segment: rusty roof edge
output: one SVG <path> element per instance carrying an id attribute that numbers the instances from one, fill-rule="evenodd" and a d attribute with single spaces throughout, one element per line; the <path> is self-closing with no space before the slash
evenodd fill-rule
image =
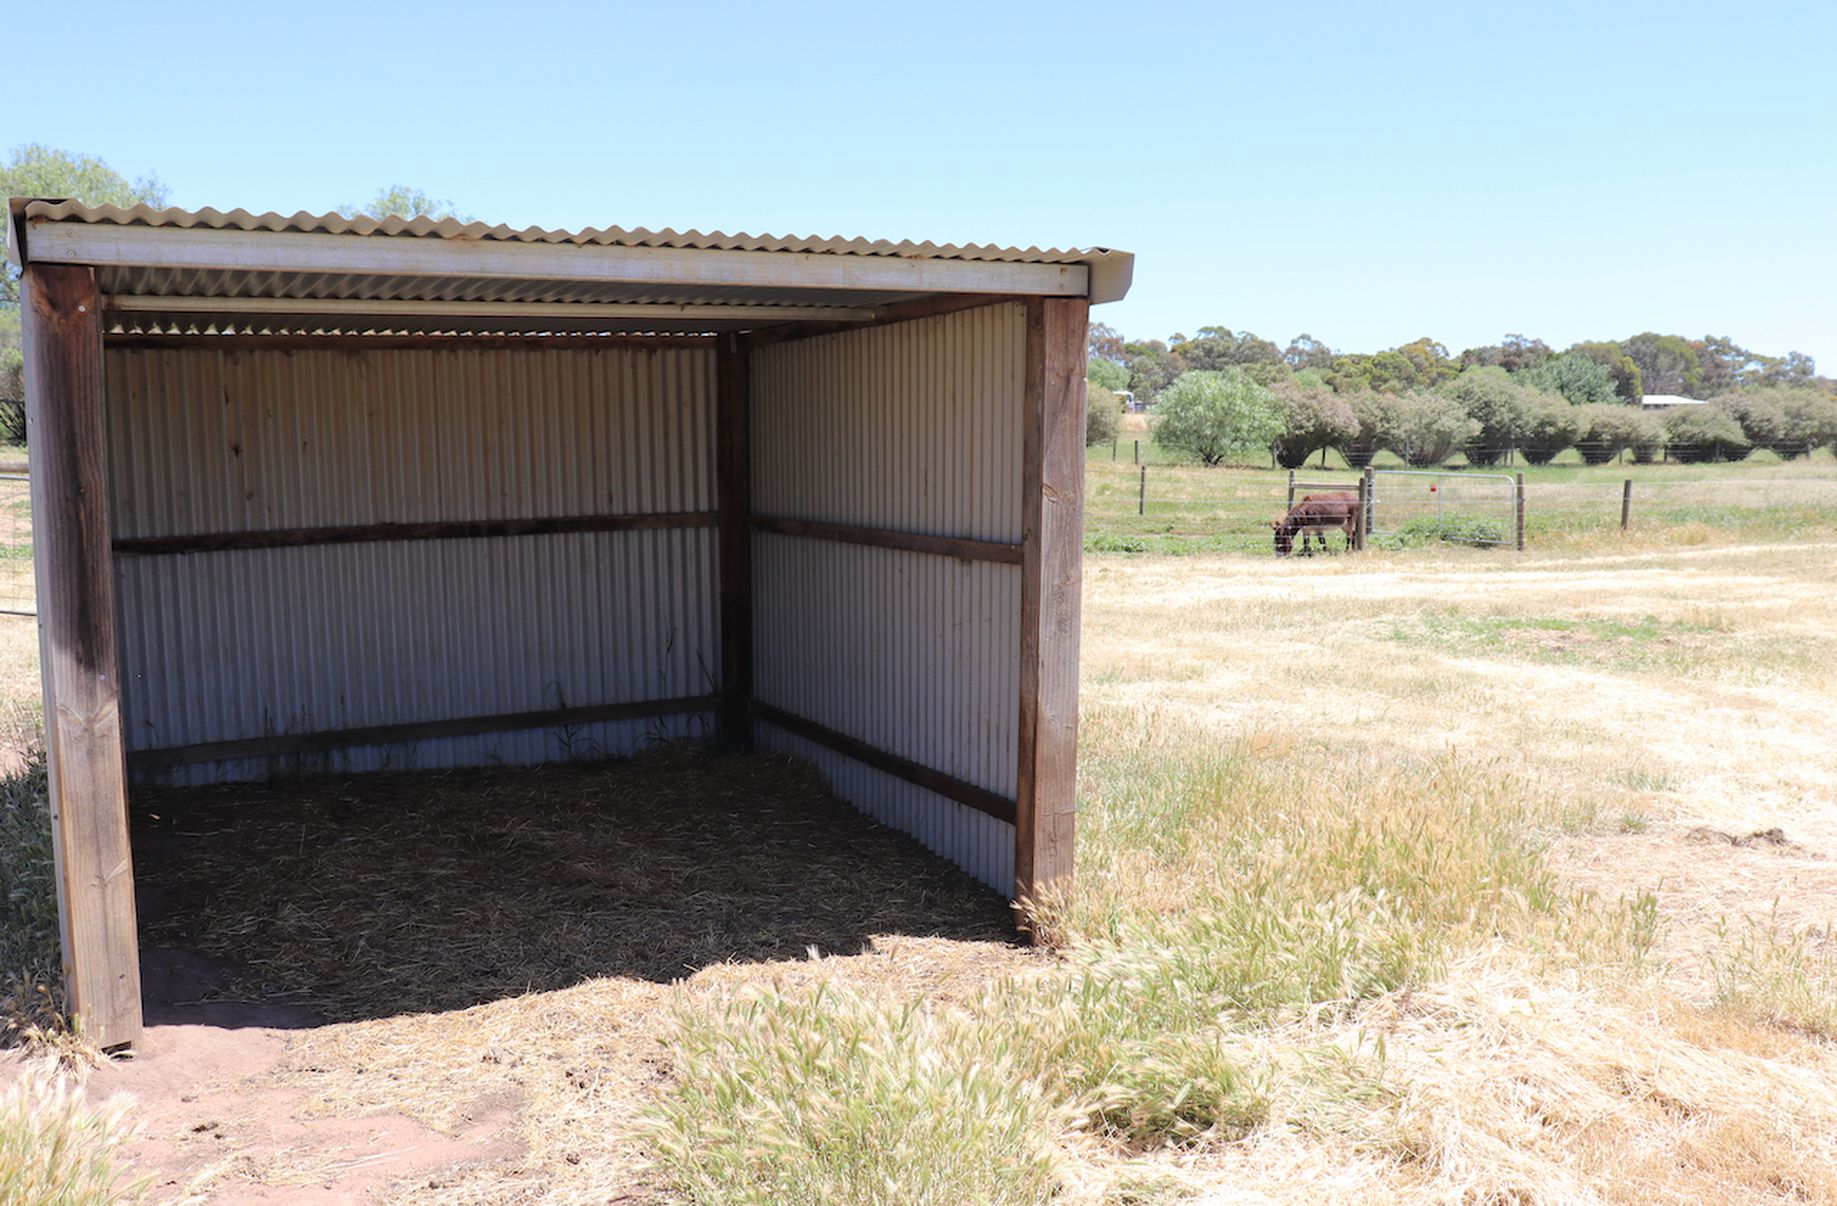
<path id="1" fill-rule="evenodd" d="M 26 211 L 33 199 L 20 197 L 8 198 L 7 243 L 7 259 L 14 267 L 23 269 L 25 261 L 24 245 L 26 234 Z"/>
<path id="2" fill-rule="evenodd" d="M 338 213 L 253 214 L 245 210 L 186 210 L 174 208 L 91 206 L 65 199 L 13 198 L 8 202 L 16 234 L 8 253 L 23 262 L 25 228 L 31 223 L 50 222 L 345 235 L 438 238 L 466 241 L 595 245 L 700 250 L 778 251 L 809 254 L 1043 264 L 1085 264 L 1106 281 L 1106 301 L 1126 293 L 1134 256 L 1103 247 L 1069 249 L 881 240 L 814 236 L 786 236 L 594 226 L 578 231 L 459 222 L 454 219 L 348 217 Z"/>

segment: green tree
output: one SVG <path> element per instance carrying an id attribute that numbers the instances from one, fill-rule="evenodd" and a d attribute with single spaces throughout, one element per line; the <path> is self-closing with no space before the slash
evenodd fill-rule
<path id="1" fill-rule="evenodd" d="M 1577 342 L 1569 348 L 1566 354 L 1585 356 L 1601 364 L 1613 380 L 1615 393 L 1622 401 L 1638 404 L 1643 396 L 1642 374 L 1636 362 L 1623 351 L 1618 343 L 1606 341 Z"/>
<path id="2" fill-rule="evenodd" d="M 26 197 L 70 199 L 90 205 L 113 205 L 127 209 L 141 203 L 161 208 L 167 203 L 167 189 L 154 175 L 131 181 L 99 158 L 58 150 L 37 143 L 15 148 L 4 166 L 0 166 L 0 197 Z M 17 271 L 8 265 L 0 292 L 0 307 L 16 308 L 18 304 Z"/>
<path id="3" fill-rule="evenodd" d="M 1123 345 L 1129 374 L 1129 388 L 1141 403 L 1150 404 L 1187 369 L 1184 361 L 1165 344 L 1157 340 L 1141 342 L 1133 342 Z"/>
<path id="4" fill-rule="evenodd" d="M 1336 355 L 1332 348 L 1316 340 L 1310 334 L 1304 333 L 1293 338 L 1283 353 L 1283 358 L 1290 366 L 1298 371 L 1312 369 L 1324 370 L 1331 365 Z"/>
<path id="5" fill-rule="evenodd" d="M 1820 390 L 1804 388 L 1753 387 L 1729 393 L 1715 399 L 1713 405 L 1733 417 L 1752 446 L 1768 448 L 1786 460 L 1805 455 L 1815 448 L 1837 437 L 1837 400 Z"/>
<path id="6" fill-rule="evenodd" d="M 1547 359 L 1520 375 L 1520 379 L 1540 389 L 1560 395 L 1572 405 L 1608 404 L 1616 400 L 1615 382 L 1608 369 L 1591 356 L 1564 354 Z"/>
<path id="7" fill-rule="evenodd" d="M 1363 389 L 1335 390 L 1336 395 L 1346 402 L 1356 423 L 1353 432 L 1335 445 L 1351 468 L 1362 469 L 1369 465 L 1383 445 L 1386 409 L 1389 397 Z"/>
<path id="8" fill-rule="evenodd" d="M 1673 408 L 1664 418 L 1670 454 L 1674 459 L 1686 463 L 1745 459 L 1753 447 L 1734 416 L 1722 407 L 1706 405 Z"/>
<path id="9" fill-rule="evenodd" d="M 1281 410 L 1284 425 L 1274 441 L 1277 460 L 1284 468 L 1298 468 L 1315 452 L 1323 448 L 1340 445 L 1358 434 L 1360 425 L 1350 403 L 1320 383 L 1311 383 L 1291 379 L 1272 386 L 1271 392 Z"/>
<path id="10" fill-rule="evenodd" d="M 1532 465 L 1545 465 L 1575 443 L 1580 425 L 1576 407 L 1555 393 L 1539 393 L 1531 407 L 1517 448 Z"/>
<path id="11" fill-rule="evenodd" d="M 1634 450 L 1636 459 L 1643 453 L 1648 462 L 1656 454 L 1663 441 L 1663 427 L 1654 416 L 1621 403 L 1588 405 L 1576 408 L 1575 417 L 1577 426 L 1575 445 L 1587 464 L 1605 464 L 1624 449 Z"/>
<path id="12" fill-rule="evenodd" d="M 433 197 L 419 189 L 400 184 L 394 184 L 377 192 L 370 201 L 362 205 L 346 204 L 339 207 L 341 212 L 351 216 L 367 216 L 379 219 L 394 216 L 409 218 L 424 216 L 438 220 L 452 218 L 462 222 L 472 222 L 471 216 L 458 213 L 450 200 Z"/>
<path id="13" fill-rule="evenodd" d="M 1266 450 L 1283 428 L 1283 417 L 1272 394 L 1241 369 L 1229 368 L 1218 371 L 1187 371 L 1163 392 L 1155 409 L 1159 417 L 1154 436 L 1157 443 L 1193 456 L 1206 465 L 1217 465 L 1231 456 Z"/>
<path id="14" fill-rule="evenodd" d="M 1425 391 L 1412 392 L 1384 399 L 1378 432 L 1382 443 L 1414 467 L 1425 468 L 1443 464 L 1455 449 L 1472 441 L 1479 431 L 1479 424 L 1468 416 L 1458 401 L 1446 396 Z"/>
<path id="15" fill-rule="evenodd" d="M 1190 369 L 1204 371 L 1259 364 L 1270 365 L 1282 363 L 1282 352 L 1274 343 L 1246 331 L 1234 332 L 1226 327 L 1209 326 L 1199 328 L 1197 337 L 1175 343 L 1172 349 Z"/>
<path id="16" fill-rule="evenodd" d="M 1639 367 L 1645 393 L 1702 397 L 1702 375 L 1697 350 L 1690 342 L 1680 337 L 1646 332 L 1621 342 L 1622 349 Z"/>
<path id="17" fill-rule="evenodd" d="M 1115 392 L 1100 385 L 1093 383 L 1087 386 L 1087 418 L 1086 447 L 1112 442 L 1117 438 L 1122 410 L 1122 401 Z"/>
<path id="18" fill-rule="evenodd" d="M 1374 354 L 1345 354 L 1336 358 L 1326 371 L 1326 378 L 1337 392 L 1374 391 L 1384 393 L 1401 393 L 1415 386 L 1419 378 L 1418 364 L 1407 354 L 1395 348 Z"/>
<path id="19" fill-rule="evenodd" d="M 1128 369 L 1122 364 L 1112 360 L 1099 358 L 1092 358 L 1087 361 L 1087 381 L 1111 391 L 1127 390 L 1130 377 Z"/>
<path id="20" fill-rule="evenodd" d="M 1124 351 L 1124 341 L 1120 333 L 1113 327 L 1104 323 L 1093 323 L 1088 326 L 1087 339 L 1087 358 L 1092 360 L 1101 359 L 1122 363 L 1126 358 Z"/>
<path id="21" fill-rule="evenodd" d="M 1445 346 L 1425 336 L 1409 343 L 1401 345 L 1394 350 L 1409 360 L 1413 371 L 1412 384 L 1419 387 L 1431 387 L 1459 372 L 1459 365 L 1454 362 Z"/>
<path id="22" fill-rule="evenodd" d="M 1478 424 L 1478 432 L 1465 446 L 1466 458 L 1474 465 L 1497 464 L 1525 433 L 1538 392 L 1498 366 L 1477 366 L 1468 368 L 1437 388 L 1439 393 L 1457 402 L 1466 415 Z"/>
<path id="23" fill-rule="evenodd" d="M 1462 367 L 1500 367 L 1511 373 L 1525 371 L 1553 355 L 1553 351 L 1543 340 L 1514 333 L 1506 335 L 1500 344 L 1468 349 L 1461 354 L 1460 363 Z"/>

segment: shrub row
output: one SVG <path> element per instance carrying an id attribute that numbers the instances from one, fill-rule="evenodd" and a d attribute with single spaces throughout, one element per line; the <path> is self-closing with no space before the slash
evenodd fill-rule
<path id="1" fill-rule="evenodd" d="M 1621 403 L 1570 404 L 1563 396 L 1513 378 L 1500 368 L 1469 369 L 1436 388 L 1399 394 L 1343 393 L 1300 379 L 1277 384 L 1269 391 L 1284 421 L 1272 447 L 1279 465 L 1295 469 L 1324 447 L 1338 450 L 1355 469 L 1368 465 L 1379 450 L 1389 450 L 1416 468 L 1440 465 L 1460 451 L 1471 465 L 1495 465 L 1514 451 L 1532 465 L 1544 465 L 1571 447 L 1589 464 L 1604 464 L 1627 452 L 1639 463 L 1655 462 L 1667 448 L 1671 459 L 1687 462 L 1743 459 L 1756 448 L 1766 448 L 1790 460 L 1829 443 L 1837 451 L 1837 397 L 1813 388 L 1771 388 L 1727 395 L 1702 406 L 1652 413 Z"/>

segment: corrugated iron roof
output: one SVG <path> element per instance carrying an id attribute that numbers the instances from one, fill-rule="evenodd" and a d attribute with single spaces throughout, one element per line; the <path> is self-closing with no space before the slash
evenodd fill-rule
<path id="1" fill-rule="evenodd" d="M 420 218 L 382 218 L 83 205 L 69 200 L 16 198 L 9 201 L 11 256 L 18 262 L 90 264 L 96 268 L 112 335 L 218 332 L 347 334 L 456 333 L 709 333 L 755 329 L 791 321 L 866 322 L 884 307 L 956 294 L 1082 296 L 1098 302 L 1122 297 L 1132 276 L 1133 255 L 1109 249 L 1049 249 L 608 227 L 569 231 Z"/>
<path id="2" fill-rule="evenodd" d="M 1105 248 L 1070 249 L 880 240 L 853 238 L 664 230 L 610 226 L 571 231 L 459 222 L 455 219 L 348 216 L 336 213 L 253 214 L 240 208 L 225 212 L 210 208 L 192 211 L 178 208 L 91 206 L 69 200 L 13 199 L 27 222 L 47 221 L 121 225 L 370 236 L 375 235 L 443 238 L 478 241 L 741 251 L 776 251 L 843 255 L 1047 264 L 1083 263 L 1124 253 Z"/>

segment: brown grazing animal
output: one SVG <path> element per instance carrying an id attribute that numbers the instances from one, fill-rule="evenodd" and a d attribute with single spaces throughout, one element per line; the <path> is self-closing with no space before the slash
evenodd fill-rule
<path id="1" fill-rule="evenodd" d="M 1274 537 L 1275 552 L 1279 556 L 1291 555 L 1296 533 L 1302 534 L 1302 555 L 1311 555 L 1311 540 L 1317 537 L 1323 552 L 1327 550 L 1326 532 L 1336 527 L 1345 534 L 1348 550 L 1352 547 L 1357 529 L 1362 517 L 1357 495 L 1348 491 L 1319 495 L 1307 495 L 1285 514 L 1271 521 Z"/>

